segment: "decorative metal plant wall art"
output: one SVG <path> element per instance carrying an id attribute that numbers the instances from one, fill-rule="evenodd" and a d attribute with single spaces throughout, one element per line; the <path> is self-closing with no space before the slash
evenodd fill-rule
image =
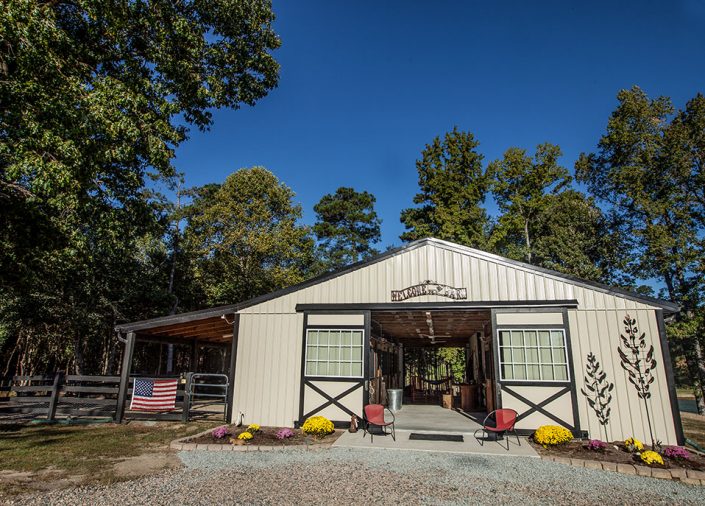
<path id="1" fill-rule="evenodd" d="M 644 355 L 647 346 L 645 333 L 639 333 L 636 321 L 627 314 L 623 322 L 625 327 L 626 336 L 621 333 L 620 337 L 624 349 L 619 345 L 618 350 L 622 368 L 627 372 L 629 381 L 635 388 L 639 397 L 644 403 L 651 441 L 652 448 L 656 448 L 656 442 L 654 437 L 648 400 L 651 396 L 650 385 L 656 380 L 653 371 L 657 365 L 654 355 L 654 348 L 652 344 Z"/>
<path id="2" fill-rule="evenodd" d="M 611 411 L 609 405 L 612 399 L 611 393 L 614 388 L 614 383 L 607 381 L 607 375 L 601 367 L 599 362 L 594 354 L 591 352 L 587 355 L 586 374 L 584 384 L 584 388 L 581 388 L 581 392 L 586 398 L 589 405 L 594 411 L 600 424 L 604 428 L 605 434 L 605 439 L 607 439 L 607 434 L 606 425 L 608 424 Z"/>

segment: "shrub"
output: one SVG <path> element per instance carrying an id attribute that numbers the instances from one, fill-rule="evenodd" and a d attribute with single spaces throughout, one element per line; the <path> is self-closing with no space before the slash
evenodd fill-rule
<path id="1" fill-rule="evenodd" d="M 663 454 L 666 457 L 673 460 L 689 460 L 691 456 L 687 449 L 683 447 L 677 446 L 669 446 L 664 449 Z"/>
<path id="2" fill-rule="evenodd" d="M 632 453 L 636 452 L 640 452 L 644 450 L 644 446 L 642 442 L 635 438 L 632 437 L 625 440 L 624 443 L 626 450 Z"/>
<path id="3" fill-rule="evenodd" d="M 253 434 L 260 431 L 261 429 L 260 425 L 258 424 L 250 424 L 247 429 L 247 432 L 249 432 L 252 434 Z"/>
<path id="4" fill-rule="evenodd" d="M 597 439 L 591 439 L 588 443 L 586 447 L 587 449 L 598 452 L 604 452 L 607 448 L 608 447 L 607 443 Z"/>
<path id="5" fill-rule="evenodd" d="M 545 447 L 563 444 L 573 440 L 573 435 L 569 430 L 561 426 L 545 425 L 538 428 L 534 433 L 533 438 L 535 442 Z"/>
<path id="6" fill-rule="evenodd" d="M 664 462 L 661 456 L 657 453 L 653 451 L 647 450 L 649 451 L 643 451 L 640 456 L 641 460 L 648 465 L 658 464 L 660 465 L 664 465 Z"/>
<path id="7" fill-rule="evenodd" d="M 225 426 L 221 426 L 213 430 L 211 434 L 214 438 L 218 439 L 222 439 L 229 435 L 230 433 L 227 427 Z"/>
<path id="8" fill-rule="evenodd" d="M 238 435 L 237 439 L 245 441 L 249 441 L 249 440 L 253 439 L 253 435 L 250 432 L 246 431 Z"/>
<path id="9" fill-rule="evenodd" d="M 335 429 L 333 423 L 328 419 L 322 416 L 314 416 L 307 419 L 303 424 L 302 429 L 305 434 L 320 436 L 324 436 L 333 433 Z"/>
<path id="10" fill-rule="evenodd" d="M 289 428 L 282 428 L 277 431 L 275 435 L 277 439 L 281 440 L 290 438 L 294 436 L 295 434 L 293 430 Z"/>

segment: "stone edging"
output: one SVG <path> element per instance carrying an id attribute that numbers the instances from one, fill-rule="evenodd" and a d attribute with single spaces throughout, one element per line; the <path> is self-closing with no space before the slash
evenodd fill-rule
<path id="1" fill-rule="evenodd" d="M 579 459 L 563 457 L 541 456 L 542 460 L 552 461 L 558 463 L 591 469 L 604 470 L 629 475 L 636 475 L 678 481 L 693 485 L 705 485 L 705 471 L 700 471 L 681 469 L 668 469 L 652 468 L 645 466 L 636 466 L 632 464 L 618 463 Z"/>
<path id="2" fill-rule="evenodd" d="M 333 443 L 318 444 L 312 445 L 306 444 L 300 445 L 274 446 L 270 446 L 251 444 L 236 445 L 230 444 L 222 444 L 214 443 L 210 444 L 202 443 L 191 443 L 190 440 L 210 433 L 214 429 L 209 429 L 197 434 L 174 440 L 170 444 L 171 449 L 179 451 L 216 451 L 253 452 L 300 450 L 315 451 L 325 450 L 331 448 Z"/>

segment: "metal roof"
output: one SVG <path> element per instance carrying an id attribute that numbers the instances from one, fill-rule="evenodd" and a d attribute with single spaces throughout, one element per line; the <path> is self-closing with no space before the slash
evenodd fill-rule
<path id="1" fill-rule="evenodd" d="M 447 241 L 434 238 L 423 238 L 401 247 L 389 250 L 370 259 L 353 264 L 342 269 L 315 277 L 298 284 L 279 290 L 236 304 L 226 305 L 118 325 L 114 328 L 119 332 L 138 331 L 163 326 L 178 324 L 201 319 L 233 314 L 243 309 L 316 285 L 414 249 L 428 245 L 436 245 L 465 254 L 507 266 L 538 273 L 560 281 L 566 281 L 578 286 L 658 307 L 669 313 L 677 313 L 680 309 L 677 304 L 656 298 L 635 293 L 630 291 L 583 279 L 567 274 L 511 259 Z"/>

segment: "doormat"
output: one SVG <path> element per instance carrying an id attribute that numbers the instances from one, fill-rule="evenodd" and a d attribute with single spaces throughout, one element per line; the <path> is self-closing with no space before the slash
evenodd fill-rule
<path id="1" fill-rule="evenodd" d="M 408 440 L 416 440 L 439 441 L 464 442 L 463 435 L 445 434 L 437 434 L 415 433 L 411 433 Z"/>

